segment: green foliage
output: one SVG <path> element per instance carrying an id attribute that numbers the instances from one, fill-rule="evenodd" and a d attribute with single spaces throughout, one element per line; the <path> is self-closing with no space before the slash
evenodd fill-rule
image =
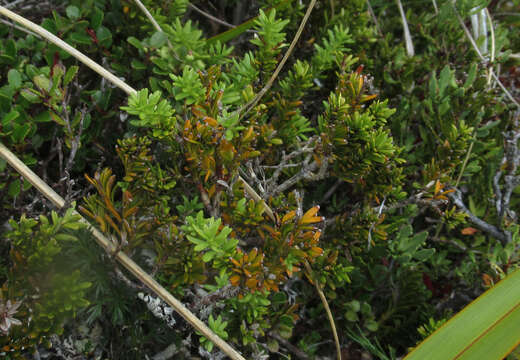
<path id="1" fill-rule="evenodd" d="M 51 212 L 51 219 L 41 215 L 38 221 L 24 216 L 17 222 L 11 219 L 12 230 L 6 234 L 11 246 L 10 253 L 10 259 L 12 266 L 3 285 L 1 293 L 3 302 L 9 301 L 20 303 L 16 318 L 21 322 L 20 326 L 13 326 L 0 336 L 0 343 L 4 351 L 11 351 L 20 354 L 27 348 L 32 348 L 41 344 L 50 344 L 50 336 L 54 334 L 62 334 L 65 320 L 76 315 L 78 311 L 89 305 L 86 295 L 87 289 L 93 284 L 82 277 L 79 270 L 74 268 L 74 259 L 62 259 L 64 248 L 77 241 L 77 237 L 72 232 L 85 226 L 79 220 L 79 216 L 75 214 L 73 209 L 68 209 L 62 218 L 55 212 Z"/>
<path id="2" fill-rule="evenodd" d="M 377 358 L 394 359 L 406 352 L 474 298 L 519 267 L 517 209 L 516 152 L 517 114 L 489 73 L 491 69 L 518 98 L 517 57 L 510 55 L 518 46 L 518 17 L 498 14 L 515 12 L 507 2 L 461 1 L 411 2 L 403 2 L 416 56 L 408 57 L 403 38 L 403 25 L 394 1 L 371 0 L 373 19 L 364 0 L 318 2 L 288 62 L 271 87 L 247 114 L 242 111 L 266 84 L 295 33 L 308 3 L 294 0 L 194 2 L 186 1 L 143 1 L 163 31 L 158 31 L 134 3 L 108 0 L 68 1 L 38 22 L 139 90 L 128 97 L 52 44 L 7 26 L 0 25 L 0 140 L 69 201 L 83 197 L 78 208 L 88 220 L 174 294 L 215 331 L 248 358 L 295 356 L 288 342 L 311 357 L 331 356 L 330 327 L 315 285 L 319 286 L 328 300 L 343 345 L 348 337 L 352 344 L 342 350 L 353 357 L 367 351 Z M 102 333 L 102 340 L 92 342 L 93 353 L 128 359 L 150 357 L 174 342 L 185 355 L 217 356 L 214 344 L 181 323 L 172 329 L 152 315 L 136 298 L 130 275 L 115 269 L 115 263 L 104 258 L 71 209 L 59 215 L 40 202 L 30 184 L 0 161 L 0 249 L 1 307 L 15 320 L 7 333 L 2 327 L 0 345 L 11 346 L 19 356 L 49 340 L 51 334 L 78 337 L 85 327 Z M 477 58 L 456 16 L 471 24 L 470 15 L 488 5 L 494 22 L 494 60 L 483 36 L 476 40 L 487 61 Z M 239 26 L 231 30 L 196 9 Z M 503 212 L 497 203 L 507 197 L 509 202 Z M 477 225 L 472 214 L 490 227 Z"/>
<path id="3" fill-rule="evenodd" d="M 233 230 L 226 226 L 220 229 L 221 219 L 214 220 L 214 218 L 204 219 L 202 211 L 199 211 L 196 217 L 188 216 L 186 219 L 187 225 L 180 228 L 186 233 L 186 238 L 195 245 L 194 250 L 200 252 L 205 251 L 202 260 L 205 262 L 213 261 L 215 267 L 219 268 L 221 263 L 231 257 L 236 253 L 236 247 L 238 244 L 238 239 L 229 239 L 228 236 Z"/>
<path id="4" fill-rule="evenodd" d="M 226 321 L 223 321 L 220 315 L 215 319 L 210 315 L 208 320 L 208 324 L 211 330 L 221 338 L 225 341 L 228 337 L 228 333 L 225 330 L 227 323 Z M 202 337 L 200 341 L 202 345 L 208 352 L 212 351 L 214 344 L 206 338 Z"/>

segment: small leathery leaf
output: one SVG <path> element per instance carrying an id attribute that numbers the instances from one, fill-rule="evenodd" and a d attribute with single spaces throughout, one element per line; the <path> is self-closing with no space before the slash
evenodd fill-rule
<path id="1" fill-rule="evenodd" d="M 461 230 L 461 234 L 466 235 L 472 235 L 479 231 L 476 229 L 472 227 L 467 227 Z"/>

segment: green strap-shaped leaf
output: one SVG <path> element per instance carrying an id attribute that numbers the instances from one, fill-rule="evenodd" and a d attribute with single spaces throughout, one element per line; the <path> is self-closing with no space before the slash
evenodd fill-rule
<path id="1" fill-rule="evenodd" d="M 461 360 L 479 359 L 494 360 L 501 360 L 515 348 L 520 342 L 520 271 L 519 269 L 502 280 L 495 286 L 487 291 L 471 303 L 430 336 L 405 357 L 405 360 L 450 360 L 454 359 Z"/>

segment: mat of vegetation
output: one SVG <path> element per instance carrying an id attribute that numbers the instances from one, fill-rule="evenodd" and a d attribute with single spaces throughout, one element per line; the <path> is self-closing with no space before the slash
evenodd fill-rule
<path id="1" fill-rule="evenodd" d="M 334 0 L 312 1 L 290 0 L 144 0 L 148 16 L 139 3 L 129 0 L 17 1 L 2 5 L 36 23 L 86 55 L 134 89 L 130 96 L 56 45 L 2 16 L 0 21 L 0 141 L 66 200 L 66 208 L 58 209 L 0 157 L 0 355 L 8 359 L 223 359 L 225 354 L 119 265 L 95 240 L 72 206 L 218 335 L 248 359 L 396 359 L 403 356 L 483 292 L 520 267 L 519 247 L 520 163 L 520 1 L 486 0 Z M 274 74 L 311 5 L 315 5 L 284 67 Z"/>

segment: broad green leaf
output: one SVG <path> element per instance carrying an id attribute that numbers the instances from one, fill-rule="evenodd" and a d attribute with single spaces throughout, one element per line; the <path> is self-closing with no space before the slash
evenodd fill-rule
<path id="1" fill-rule="evenodd" d="M 112 34 L 109 29 L 103 26 L 100 26 L 96 31 L 96 36 L 101 46 L 107 47 L 107 48 L 111 46 L 112 42 Z"/>
<path id="2" fill-rule="evenodd" d="M 9 184 L 8 193 L 9 195 L 13 197 L 17 196 L 20 192 L 20 181 L 16 180 Z"/>
<path id="3" fill-rule="evenodd" d="M 34 82 L 39 89 L 48 92 L 51 88 L 52 85 L 50 79 L 43 75 L 38 75 L 33 78 L 33 80 Z"/>
<path id="4" fill-rule="evenodd" d="M 8 73 L 8 79 L 9 85 L 10 85 L 16 89 L 20 87 L 22 83 L 21 74 L 15 69 L 10 69 Z"/>
<path id="5" fill-rule="evenodd" d="M 48 110 L 47 110 L 45 111 L 44 111 L 35 116 L 33 119 L 36 122 L 49 122 L 53 121 L 53 120 Z"/>
<path id="6" fill-rule="evenodd" d="M 470 68 L 467 78 L 463 86 L 464 89 L 467 89 L 472 85 L 476 78 L 477 70 L 477 64 L 475 63 L 473 63 Z"/>
<path id="7" fill-rule="evenodd" d="M 20 93 L 26 100 L 32 103 L 40 103 L 41 101 L 41 95 L 38 91 L 31 89 L 23 89 Z"/>
<path id="8" fill-rule="evenodd" d="M 80 16 L 80 12 L 79 8 L 73 5 L 69 5 L 66 9 L 66 14 L 69 19 L 73 20 L 77 20 Z"/>
<path id="9" fill-rule="evenodd" d="M 86 45 L 90 45 L 92 42 L 92 38 L 86 34 L 82 33 L 75 32 L 70 35 L 70 40 L 75 43 Z"/>
<path id="10" fill-rule="evenodd" d="M 405 357 L 405 360 L 440 360 L 451 359 L 466 360 L 475 359 L 498 360 L 502 359 L 514 349 L 520 342 L 520 270 L 517 270 L 502 280 L 471 303 L 430 336 Z"/>
<path id="11" fill-rule="evenodd" d="M 94 8 L 93 12 L 91 16 L 90 24 L 93 29 L 97 29 L 102 23 L 104 15 L 103 11 L 102 11 L 98 8 Z"/>

